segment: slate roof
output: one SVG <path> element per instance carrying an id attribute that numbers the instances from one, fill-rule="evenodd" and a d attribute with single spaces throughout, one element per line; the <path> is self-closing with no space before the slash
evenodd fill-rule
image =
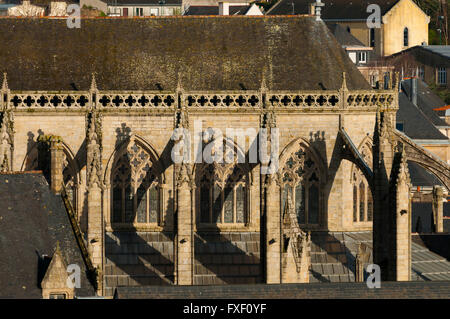
<path id="1" fill-rule="evenodd" d="M 176 286 L 117 287 L 115 298 L 122 299 L 237 299 L 245 298 L 250 299 L 362 299 L 416 299 L 420 298 L 429 299 L 436 299 L 449 298 L 450 294 L 450 282 L 443 281 L 441 282 L 383 282 L 380 288 L 374 289 L 368 289 L 366 283 L 337 283 L 277 284 L 239 285 L 201 286 Z M 170 307 L 170 301 L 161 300 L 162 303 L 166 302 L 168 306 L 165 310 L 166 316 L 173 310 L 175 318 L 179 312 L 178 308 Z"/>
<path id="2" fill-rule="evenodd" d="M 397 122 L 403 122 L 403 131 L 406 135 L 412 139 L 427 140 L 436 140 L 445 141 L 449 139 L 439 131 L 425 114 L 422 109 L 412 103 L 404 92 L 399 92 L 399 109 L 396 115 Z"/>
<path id="3" fill-rule="evenodd" d="M 342 21 L 347 20 L 366 20 L 371 13 L 367 13 L 367 8 L 369 4 L 376 4 L 380 6 L 382 15 L 388 12 L 399 0 L 351 0 L 353 1 L 345 0 L 321 0 L 325 5 L 322 9 L 322 19 L 327 20 L 338 20 Z M 267 14 L 274 15 L 310 14 L 310 4 L 314 2 L 313 0 L 281 0 L 268 10 Z M 291 6 L 293 2 L 295 6 Z"/>
<path id="4" fill-rule="evenodd" d="M 184 15 L 190 16 L 201 15 L 219 15 L 219 6 L 201 6 L 191 5 L 185 13 Z M 231 5 L 233 6 L 229 6 L 229 15 L 245 15 L 249 9 L 251 5 L 244 6 L 240 6 L 242 5 L 237 6 Z"/>
<path id="5" fill-rule="evenodd" d="M 415 187 L 417 186 L 426 187 L 431 187 L 435 185 L 443 185 L 441 181 L 433 174 L 418 164 L 414 162 L 410 161 L 408 161 L 408 167 L 412 185 Z"/>
<path id="6" fill-rule="evenodd" d="M 450 59 L 450 45 L 431 45 L 427 46 L 422 46 L 423 49 L 427 50 L 440 55 L 442 56 Z"/>
<path id="7" fill-rule="evenodd" d="M 445 218 L 444 221 L 444 231 L 450 233 L 450 218 Z"/>
<path id="8" fill-rule="evenodd" d="M 326 89 L 340 89 L 342 82 L 342 73 L 346 72 L 348 89 L 371 89 L 369 85 L 322 21 L 315 21 L 314 17 L 256 17 L 238 16 L 216 17 L 182 17 L 160 17 L 133 19 L 94 18 L 81 19 L 81 28 L 67 28 L 66 19 L 26 19 L 8 18 L 0 19 L 0 72 L 7 72 L 9 87 L 13 90 L 87 90 L 90 86 L 92 73 L 96 72 L 97 86 L 103 90 L 153 90 L 158 88 L 157 83 L 164 90 L 176 90 L 179 75 L 184 90 L 241 90 L 242 85 L 248 89 L 260 89 L 263 70 L 268 88 L 278 90 L 297 90 L 322 89 L 321 83 Z"/>
<path id="9" fill-rule="evenodd" d="M 41 259 L 42 255 L 52 256 L 56 246 L 56 242 L 59 241 L 62 254 L 67 264 L 78 264 L 81 269 L 81 288 L 76 289 L 76 295 L 83 296 L 93 296 L 95 292 L 86 275 L 86 268 L 64 205 L 60 196 L 51 194 L 47 181 L 41 173 L 21 173 L 19 174 L 0 174 L 0 201 L 2 209 L 0 209 L 0 266 L 0 298 L 42 298 L 41 290 L 38 285 L 40 284 L 38 277 L 42 279 L 48 265 Z"/>
<path id="10" fill-rule="evenodd" d="M 426 83 L 419 79 L 417 81 L 417 106 L 425 115 L 435 126 L 441 126 L 445 127 L 450 126 L 439 116 L 445 116 L 445 111 L 440 112 L 433 110 L 446 105 L 446 103 L 442 100 L 436 94 L 431 91 Z M 411 78 L 406 80 L 402 81 L 402 86 L 403 90 L 408 97 L 412 96 L 411 95 Z"/>
<path id="11" fill-rule="evenodd" d="M 334 23 L 327 23 L 327 25 L 330 30 L 333 34 L 339 43 L 344 47 L 366 47 L 366 45 L 365 45 L 356 38 L 342 26 L 338 24 Z"/>
<path id="12" fill-rule="evenodd" d="M 355 279 L 355 273 L 356 254 L 360 243 L 366 244 L 371 254 L 369 263 L 372 263 L 372 232 L 367 231 L 363 232 L 311 232 L 312 245 L 311 250 L 311 259 L 310 282 L 353 282 Z M 412 241 L 411 245 L 412 249 L 412 281 L 439 281 L 441 280 L 450 281 L 450 262 L 443 257 L 431 251 L 422 244 Z M 450 239 L 450 235 L 446 235 L 440 241 L 441 245 L 448 245 Z"/>

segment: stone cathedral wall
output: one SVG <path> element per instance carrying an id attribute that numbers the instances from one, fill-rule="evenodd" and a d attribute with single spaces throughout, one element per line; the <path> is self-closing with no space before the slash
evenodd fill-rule
<path id="1" fill-rule="evenodd" d="M 175 170 L 170 158 L 173 145 L 171 138 L 180 114 L 173 104 L 145 107 L 121 105 L 117 107 L 111 102 L 100 103 L 102 94 L 97 92 L 98 112 L 101 116 L 101 174 L 104 186 L 100 197 L 104 228 L 103 282 L 105 295 L 112 295 L 116 286 L 177 285 L 179 275 L 177 257 L 180 239 L 177 235 L 177 191 Z M 226 140 L 227 128 L 260 131 L 267 119 L 267 113 L 272 112 L 272 126 L 278 128 L 280 173 L 288 158 L 298 151 L 300 145 L 314 155 L 321 182 L 318 200 L 319 224 L 307 226 L 307 230 L 351 231 L 370 230 L 371 223 L 354 223 L 352 219 L 352 186 L 351 175 L 356 166 L 341 156 L 342 141 L 339 135 L 340 127 L 344 128 L 358 149 L 370 142 L 376 119 L 377 105 L 371 101 L 377 93 L 371 92 L 364 105 L 358 105 L 349 98 L 346 103 L 339 102 L 335 104 L 317 102 L 324 97 L 328 99 L 350 93 L 340 91 L 327 94 L 311 93 L 312 105 L 279 102 L 283 96 L 277 93 L 278 102 L 274 101 L 268 112 L 257 103 L 255 107 L 249 103 L 252 93 L 244 95 L 248 101 L 241 106 L 237 104 L 229 106 L 207 104 L 204 108 L 199 103 L 189 106 L 189 92 L 180 98 L 187 111 L 184 125 L 191 135 L 190 146 L 194 148 L 194 136 L 211 128 L 221 129 Z M 283 208 L 282 187 L 276 185 L 274 196 L 265 198 L 265 176 L 260 174 L 261 164 L 248 165 L 246 192 L 246 219 L 244 224 L 230 224 L 204 225 L 200 220 L 199 186 L 197 178 L 201 177 L 200 164 L 194 164 L 192 170 L 195 187 L 191 190 L 192 206 L 192 285 L 226 284 L 249 284 L 267 282 L 265 265 L 271 262 L 266 250 L 266 242 L 271 240 L 264 217 L 265 205 L 270 205 L 280 212 Z M 76 176 L 76 188 L 73 203 L 82 231 L 87 234 L 90 229 L 102 229 L 100 224 L 89 223 L 86 168 L 86 147 L 87 113 L 83 107 L 40 107 L 36 104 L 28 106 L 22 102 L 15 106 L 11 101 L 11 107 L 14 113 L 14 153 L 12 159 L 12 169 L 16 171 L 38 169 L 38 137 L 45 135 L 56 135 L 62 139 L 66 163 Z M 115 223 L 112 216 L 114 208 L 113 193 L 115 173 L 122 157 L 130 152 L 133 144 L 162 167 L 158 188 L 159 216 L 156 224 Z M 250 136 L 239 151 L 247 155 L 255 139 Z M 17 95 L 24 101 L 27 94 L 22 92 Z M 160 94 L 163 100 L 171 94 Z M 284 98 L 294 100 L 295 94 Z M 239 94 L 234 93 L 233 98 L 238 100 Z M 213 95 L 204 94 L 212 101 Z M 120 95 L 125 100 L 127 92 Z M 111 101 L 115 94 L 108 95 Z M 201 96 L 195 96 L 197 102 Z"/>

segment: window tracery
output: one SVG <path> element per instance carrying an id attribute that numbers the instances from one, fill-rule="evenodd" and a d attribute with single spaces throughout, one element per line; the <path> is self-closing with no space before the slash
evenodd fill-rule
<path id="1" fill-rule="evenodd" d="M 197 182 L 198 207 L 199 211 L 198 217 L 201 224 L 245 224 L 249 222 L 248 213 L 248 201 L 249 175 L 244 164 L 238 163 L 238 157 L 240 160 L 242 156 L 235 147 L 228 145 L 224 140 L 224 147 L 223 151 L 224 159 L 224 163 L 220 163 L 214 162 L 210 164 L 202 164 L 198 169 L 196 174 Z"/>
<path id="2" fill-rule="evenodd" d="M 317 161 L 309 150 L 301 146 L 302 147 L 289 157 L 283 168 L 281 177 L 282 187 L 282 206 L 283 212 L 287 201 L 288 193 L 290 193 L 293 200 L 293 204 L 297 213 L 298 223 L 302 225 L 310 224 L 315 225 L 319 224 L 320 208 L 320 173 Z"/>
<path id="3" fill-rule="evenodd" d="M 358 167 L 354 166 L 352 174 L 353 198 L 353 222 L 369 222 L 373 221 L 373 202 L 372 193 L 366 178 Z M 372 157 L 371 146 L 368 144 L 364 144 L 362 147 L 360 152 L 364 160 L 369 167 L 372 168 Z"/>
<path id="4" fill-rule="evenodd" d="M 156 224 L 160 223 L 160 177 L 155 166 L 154 158 L 138 143 L 134 142 L 128 144 L 126 151 L 116 162 L 112 175 L 112 223 L 129 223 Z"/>

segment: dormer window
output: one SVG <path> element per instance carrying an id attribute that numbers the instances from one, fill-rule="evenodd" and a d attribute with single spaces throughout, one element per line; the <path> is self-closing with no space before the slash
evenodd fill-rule
<path id="1" fill-rule="evenodd" d="M 359 52 L 358 55 L 358 59 L 359 63 L 367 63 L 367 52 L 366 52 L 362 51 L 364 52 Z"/>

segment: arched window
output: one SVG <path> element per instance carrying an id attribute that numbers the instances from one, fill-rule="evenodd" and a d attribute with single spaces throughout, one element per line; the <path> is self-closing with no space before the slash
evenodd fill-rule
<path id="1" fill-rule="evenodd" d="M 373 215 L 373 203 L 372 194 L 366 179 L 363 174 L 359 169 L 355 167 L 354 169 L 352 181 L 353 187 L 353 222 L 363 222 L 372 221 Z"/>
<path id="2" fill-rule="evenodd" d="M 371 190 L 367 181 L 367 180 L 361 170 L 357 167 L 353 166 L 352 172 L 352 176 L 353 202 L 353 222 L 365 222 L 372 221 L 373 217 L 373 202 Z M 371 145 L 367 144 L 364 144 L 361 149 L 360 152 L 367 165 L 372 168 L 372 158 Z"/>
<path id="3" fill-rule="evenodd" d="M 409 46 L 409 30 L 406 26 L 404 29 L 403 41 L 404 41 L 403 47 L 404 46 L 406 47 Z"/>
<path id="4" fill-rule="evenodd" d="M 224 163 L 220 163 L 214 162 L 210 164 L 201 164 L 196 169 L 196 176 L 197 216 L 199 224 L 247 224 L 249 221 L 248 213 L 249 173 L 248 167 L 244 164 L 238 163 L 238 158 L 242 158 L 243 155 L 233 143 L 227 140 L 223 140 L 223 147 Z"/>
<path id="5" fill-rule="evenodd" d="M 368 189 L 367 196 L 367 220 L 369 221 L 373 221 L 373 203 L 372 192 L 369 190 Z"/>
<path id="6" fill-rule="evenodd" d="M 160 177 L 154 163 L 154 158 L 138 143 L 134 142 L 128 144 L 125 154 L 124 152 L 115 163 L 112 173 L 112 223 L 121 223 L 156 224 L 160 223 Z"/>
<path id="7" fill-rule="evenodd" d="M 366 207 L 366 189 L 365 185 L 363 181 L 361 181 L 359 187 L 359 220 L 361 221 L 365 221 L 366 219 L 365 220 L 366 213 L 365 215 Z"/>
<path id="8" fill-rule="evenodd" d="M 320 174 L 317 161 L 308 149 L 301 147 L 298 151 L 288 158 L 282 172 L 282 190 L 283 192 L 282 197 L 283 201 L 282 205 L 283 211 L 286 204 L 288 194 L 290 192 L 297 215 L 299 225 L 315 225 L 319 224 L 320 208 Z"/>
<path id="9" fill-rule="evenodd" d="M 199 222 L 202 224 L 243 224 L 248 222 L 248 207 L 247 203 L 248 181 L 248 175 L 241 164 L 222 164 L 214 163 L 212 164 L 204 164 L 196 173 L 199 187 L 197 192 L 199 213 Z"/>

